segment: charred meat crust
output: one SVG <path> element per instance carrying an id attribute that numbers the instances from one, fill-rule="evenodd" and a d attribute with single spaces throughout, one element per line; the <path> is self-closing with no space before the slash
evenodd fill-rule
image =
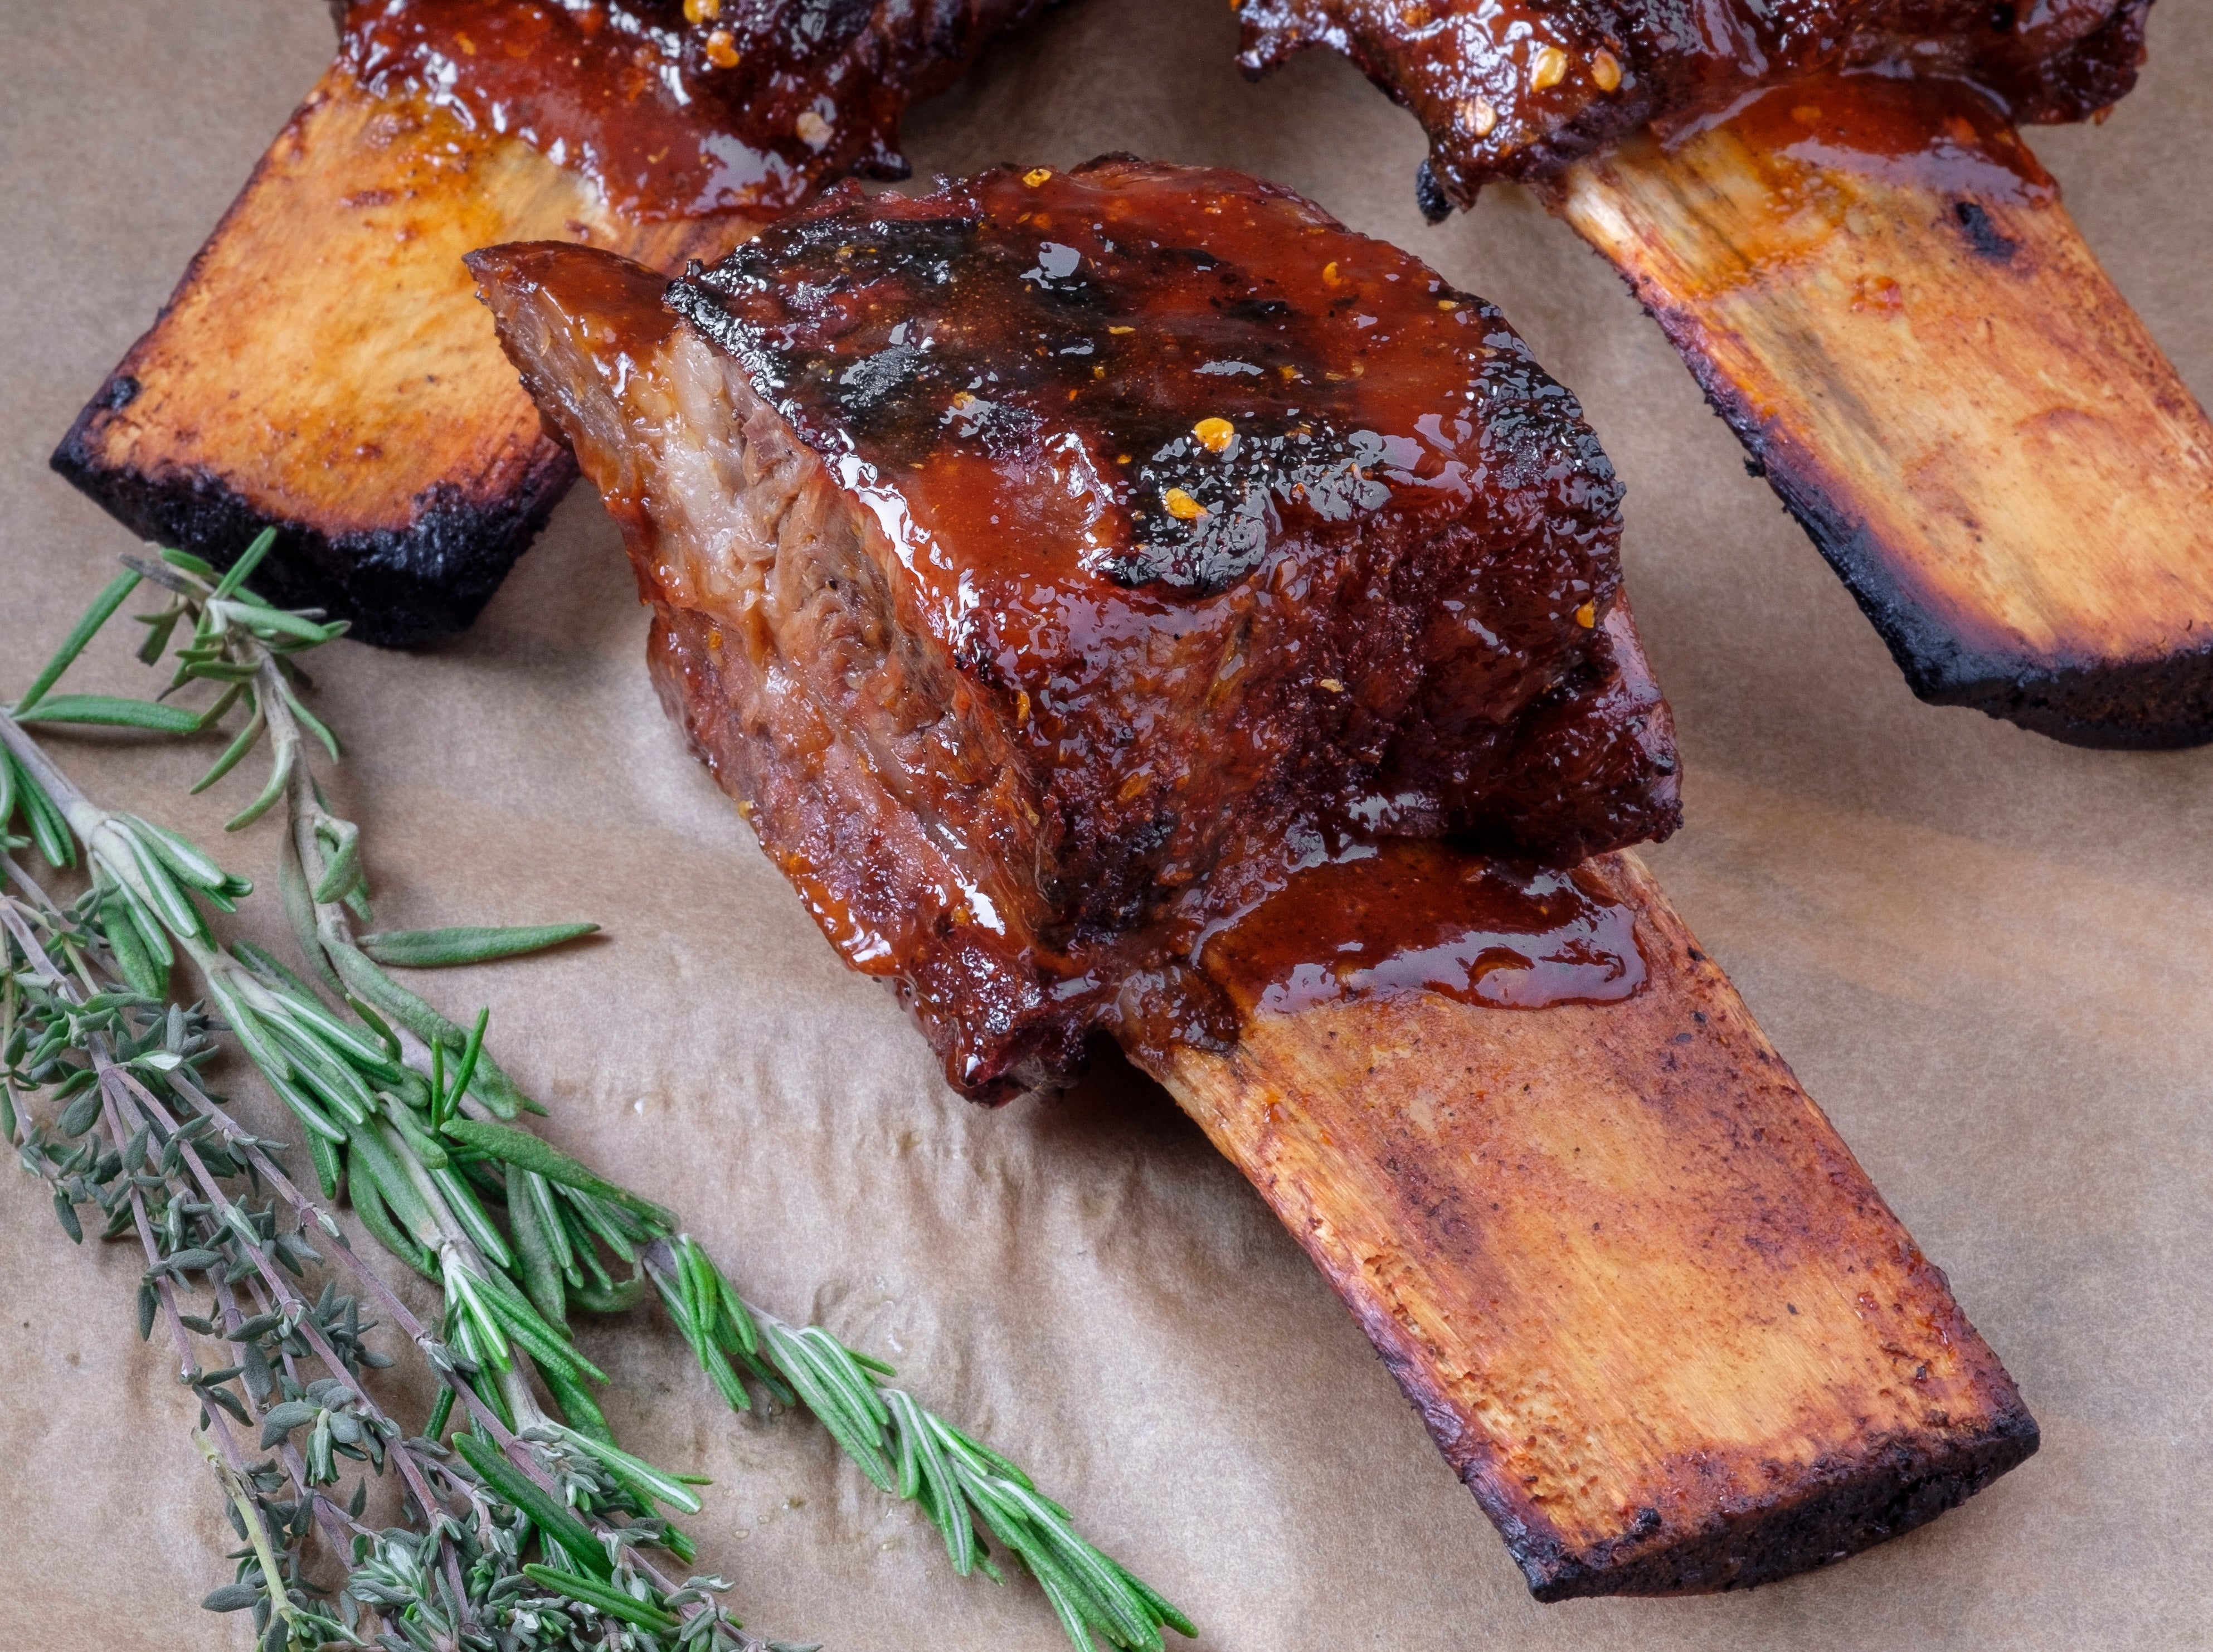
<path id="1" fill-rule="evenodd" d="M 898 149 L 900 123 L 911 103 L 951 85 L 991 39 L 1040 10 L 1047 0 L 764 0 L 724 8 L 663 0 L 606 0 L 589 7 L 537 0 L 355 0 L 346 9 L 340 57 L 372 88 L 431 97 L 462 113 L 472 125 L 514 133 L 552 160 L 589 174 L 619 214 L 647 221 L 732 211 L 768 216 L 800 205 L 826 180 L 849 174 L 903 179 L 910 170 Z"/>
<path id="2" fill-rule="evenodd" d="M 1574 405 L 1493 310 L 1295 198 L 1235 175 L 1122 161 L 1064 174 L 1002 170 L 915 200 L 838 196 L 668 290 L 636 266 L 552 247 L 497 249 L 473 260 L 509 352 L 623 524 L 644 594 L 658 610 L 654 658 L 668 698 L 849 963 L 893 978 L 962 1088 L 997 1097 L 1064 1068 L 1135 976 L 1169 966 L 1223 902 L 1247 898 L 1300 832 L 1469 833 L 1561 860 L 1672 830 L 1679 817 L 1670 725 L 1617 599 L 1618 485 Z"/>

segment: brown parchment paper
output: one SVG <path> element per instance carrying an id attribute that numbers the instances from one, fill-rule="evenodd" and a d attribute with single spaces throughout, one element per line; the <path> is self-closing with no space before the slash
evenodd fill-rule
<path id="1" fill-rule="evenodd" d="M 656 708 L 640 666 L 643 625 L 611 525 L 580 491 L 467 638 L 403 656 L 342 643 L 316 666 L 323 706 L 351 744 L 335 801 L 366 825 L 384 923 L 598 918 L 611 939 L 527 964 L 417 978 L 456 1014 L 488 1001 L 500 1058 L 552 1107 L 554 1141 L 676 1205 L 752 1296 L 894 1360 L 920 1395 L 1027 1464 L 1093 1533 L 1193 1612 L 1215 1649 L 2162 1648 L 2213 1644 L 2213 1119 L 2212 755 L 2085 753 L 1910 696 L 1875 635 L 1606 268 L 1514 188 L 1434 230 L 1414 210 L 1417 131 L 1341 62 L 1316 54 L 1255 88 L 1233 70 L 1234 17 L 1218 0 L 1070 0 L 913 119 L 910 148 L 921 174 L 1004 160 L 1070 164 L 1106 149 L 1237 166 L 1290 184 L 1499 302 L 1587 408 L 1629 485 L 1629 585 L 1683 734 L 1689 826 L 1651 862 L 2017 1379 L 2045 1428 L 2042 1454 L 1959 1512 L 1845 1565 L 1738 1597 L 1538 1606 L 1348 1317 L 1257 1198 L 1156 1088 L 1111 1063 L 1069 1097 L 987 1113 L 951 1096 L 887 995 L 842 969 Z M 328 18 L 310 0 L 0 0 L 0 693 L 15 693 L 130 540 L 46 469 L 51 446 L 155 308 L 330 52 Z M 33 1181 L 0 1184 L 0 1648 L 246 1647 L 246 1625 L 198 1611 L 230 1546 L 167 1356 L 135 1340 L 130 1254 L 68 1246 Z M 663 1324 L 647 1314 L 585 1332 L 623 1438 L 655 1461 L 715 1477 L 695 1532 L 757 1629 L 850 1652 L 1061 1643 L 1036 1588 L 954 1578 L 927 1527 L 868 1485 L 803 1418 L 762 1425 L 721 1411 Z M 2213 392 L 2205 259 L 2213 248 L 2213 49 L 2191 0 L 2162 0 L 2143 85 L 2107 125 L 2032 135 L 2116 279 L 2201 394 Z M 209 753 L 80 740 L 69 761 L 104 796 L 216 838 L 242 792 L 181 797 Z M 275 849 L 265 828 L 223 845 L 234 868 L 269 878 Z M 141 685 L 119 643 L 87 667 L 87 685 Z"/>

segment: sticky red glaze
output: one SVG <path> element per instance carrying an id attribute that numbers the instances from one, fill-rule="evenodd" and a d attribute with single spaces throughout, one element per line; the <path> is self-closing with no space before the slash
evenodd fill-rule
<path id="1" fill-rule="evenodd" d="M 379 93 L 405 88 L 450 108 L 473 126 L 516 135 L 556 162 L 595 179 L 616 210 L 634 219 L 694 216 L 724 211 L 771 212 L 800 204 L 823 181 L 850 173 L 899 179 L 909 170 L 895 148 L 899 121 L 909 102 L 951 82 L 989 36 L 1028 14 L 1041 0 L 944 0 L 928 5 L 887 0 L 730 0 L 690 20 L 679 0 L 354 0 L 346 13 L 342 54 L 358 78 Z"/>
<path id="2" fill-rule="evenodd" d="M 948 645 L 1018 668 L 1023 639 L 985 636 L 995 615 L 1052 613 L 1077 655 L 1124 627 L 1161 625 L 1176 597 L 1211 595 L 1264 565 L 1271 544 L 1300 533 L 1346 540 L 1372 517 L 1402 526 L 1490 517 L 1506 489 L 1554 481 L 1585 549 L 1611 549 L 1619 486 L 1569 394 L 1545 378 L 1497 311 L 1389 245 L 1350 235 L 1299 197 L 1228 174 L 1109 166 L 1067 173 L 1000 168 L 928 198 L 842 196 L 673 290 L 675 308 L 740 358 L 849 487 L 868 497 L 929 598 L 928 620 Z M 1052 685 L 1039 684 L 1038 740 L 1052 740 Z M 1565 608 L 1611 592 L 1561 590 Z M 1138 596 L 1101 590 L 1100 576 Z"/>
<path id="3" fill-rule="evenodd" d="M 1575 872 L 1528 869 L 1467 855 L 1431 840 L 1394 839 L 1352 846 L 1334 858 L 1297 869 L 1258 903 L 1220 924 L 1202 940 L 1195 961 L 1210 977 L 1226 984 L 1248 1014 L 1287 1015 L 1318 1004 L 1421 991 L 1492 1007 L 1538 1009 L 1556 1003 L 1616 1002 L 1641 990 L 1647 978 L 1631 907 L 1592 891 Z"/>
<path id="4" fill-rule="evenodd" d="M 1257 74 L 1300 49 L 1322 45 L 1345 53 L 1420 119 L 1432 143 L 1423 186 L 1427 210 L 1468 204 L 1486 179 L 1539 177 L 1649 125 L 1665 135 L 1684 122 L 1732 107 L 1750 93 L 1838 70 L 1879 69 L 1894 76 L 1967 79 L 1986 90 L 2015 121 L 2077 120 L 2110 106 L 2134 85 L 2149 0 L 1593 0 L 1568 8 L 1537 0 L 1244 0 L 1242 64 Z"/>
<path id="5" fill-rule="evenodd" d="M 1832 172 L 1857 173 L 1895 183 L 1998 204 L 2027 205 L 2057 198 L 2057 186 L 2015 133 L 2003 108 L 1979 89 L 1961 81 L 1905 78 L 1875 74 L 1819 75 L 1794 84 L 1751 94 L 1730 108 L 1692 124 L 1670 139 L 1678 143 L 1714 128 L 1728 130 L 1763 156 Z"/>

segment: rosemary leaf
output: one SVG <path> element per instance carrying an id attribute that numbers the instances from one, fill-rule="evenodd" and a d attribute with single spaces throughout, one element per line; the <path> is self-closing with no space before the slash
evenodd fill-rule
<path id="1" fill-rule="evenodd" d="M 140 576 L 134 570 L 127 569 L 113 576 L 81 618 L 15 705 L 17 718 L 21 721 L 26 708 L 35 707 L 139 583 Z"/>
<path id="2" fill-rule="evenodd" d="M 456 927 L 424 930 L 380 932 L 358 937 L 360 948 L 379 964 L 406 967 L 439 967 L 488 961 L 537 952 L 600 931 L 596 923 L 581 923 L 503 927 Z"/>
<path id="3" fill-rule="evenodd" d="M 109 916 L 106 938 L 124 976 L 137 992 L 152 1000 L 166 996 L 167 972 L 149 954 L 127 911 L 122 911 L 119 899 L 102 900 Z"/>
<path id="4" fill-rule="evenodd" d="M 220 577 L 207 595 L 210 603 L 224 600 L 241 590 L 243 584 L 274 546 L 277 531 L 272 527 L 262 529 Z M 187 562 L 187 553 L 164 550 L 162 555 L 174 565 L 207 576 L 213 573 L 209 565 L 195 558 Z"/>
<path id="5" fill-rule="evenodd" d="M 259 741 L 266 725 L 264 715 L 257 704 L 249 719 L 223 753 L 190 789 L 192 795 L 197 795 L 210 788 L 229 773 Z"/>
<path id="6" fill-rule="evenodd" d="M 600 1611 L 655 1633 L 668 1634 L 680 1627 L 681 1622 L 672 1614 L 650 1607 L 643 1602 L 587 1577 L 541 1564 L 527 1564 L 523 1569 L 524 1574 L 532 1579 Z"/>
<path id="7" fill-rule="evenodd" d="M 527 1515 L 577 1563 L 601 1579 L 612 1575 L 613 1568 L 600 1541 L 590 1528 L 507 1460 L 494 1444 L 474 1432 L 456 1435 L 450 1443 L 481 1480 Z"/>
<path id="8" fill-rule="evenodd" d="M 374 1174 L 353 1179 L 351 1183 L 351 1201 L 357 1216 L 376 1241 L 426 1279 L 436 1283 L 441 1277 L 429 1251 L 404 1232 L 393 1219 L 385 1204 L 378 1180 Z"/>
<path id="9" fill-rule="evenodd" d="M 198 715 L 175 708 L 149 702 L 101 695 L 70 695 L 48 698 L 18 717 L 24 723 L 70 723 L 92 726 L 128 727 L 170 735 L 196 733 L 204 724 Z"/>
<path id="10" fill-rule="evenodd" d="M 457 1117 L 443 1126 L 447 1134 L 490 1156 L 558 1183 L 589 1193 L 632 1210 L 665 1231 L 676 1227 L 676 1216 L 662 1205 L 607 1182 L 580 1162 L 527 1131 L 491 1121 Z"/>
<path id="11" fill-rule="evenodd" d="M 264 790 L 245 808 L 226 823 L 225 831 L 237 832 L 253 824 L 283 797 L 295 763 L 294 747 L 280 746 L 276 763 Z"/>
<path id="12" fill-rule="evenodd" d="M 525 1293 L 551 1325 L 565 1329 L 568 1323 L 565 1280 L 552 1234 L 558 1231 L 558 1224 L 547 1222 L 546 1202 L 539 1191 L 544 1180 L 533 1172 L 517 1169 L 509 1173 L 508 1212 Z"/>
<path id="13" fill-rule="evenodd" d="M 5 757 L 14 777 L 15 798 L 40 853 L 48 864 L 58 869 L 73 868 L 77 863 L 76 845 L 69 826 L 58 807 L 11 753 Z M 0 818 L 0 826 L 5 826 L 5 820 Z"/>

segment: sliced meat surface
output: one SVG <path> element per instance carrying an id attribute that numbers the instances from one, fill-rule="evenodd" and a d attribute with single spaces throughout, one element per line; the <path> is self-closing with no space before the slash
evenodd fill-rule
<path id="1" fill-rule="evenodd" d="M 492 249 L 472 260 L 506 349 L 619 521 L 655 623 L 650 652 L 663 697 L 849 963 L 893 981 L 962 1088 L 995 1097 L 1068 1071 L 1094 1025 L 1172 1003 L 1204 1039 L 1210 1010 L 1188 956 L 1210 924 L 1362 835 L 1458 836 L 1507 854 L 1558 863 L 1672 831 L 1679 818 L 1672 728 L 1619 598 L 1619 484 L 1579 410 L 1495 309 L 1294 195 L 1235 174 L 1111 159 L 1069 173 L 1002 168 L 916 198 L 841 192 L 675 284 L 608 254 L 545 243 Z"/>
<path id="2" fill-rule="evenodd" d="M 1416 0 L 1243 0 L 1241 64 L 1254 76 L 1302 49 L 1323 46 L 1344 53 L 1420 120 L 1432 143 L 1417 185 L 1431 216 L 1471 204 L 1489 179 L 1539 177 L 1650 124 L 1664 130 L 1727 110 L 1752 94 L 1819 73 L 1861 70 L 1967 79 L 2005 105 L 2015 119 L 2033 124 L 2079 120 L 2109 107 L 2134 86 L 2150 0 L 1488 0 L 1478 6 Z"/>

